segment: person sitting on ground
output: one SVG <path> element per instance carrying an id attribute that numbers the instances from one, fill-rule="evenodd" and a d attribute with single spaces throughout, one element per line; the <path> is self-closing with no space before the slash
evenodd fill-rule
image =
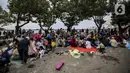
<path id="1" fill-rule="evenodd" d="M 9 65 L 10 63 L 10 58 L 12 54 L 11 48 L 6 47 L 2 49 L 2 57 L 5 58 L 6 58 L 6 64 Z M 11 51 L 11 52 L 10 53 L 10 51 Z"/>
<path id="2" fill-rule="evenodd" d="M 95 39 L 91 38 L 91 45 L 96 48 L 97 45 L 95 43 Z"/>
<path id="3" fill-rule="evenodd" d="M 58 46 L 61 47 L 65 46 L 65 40 L 63 38 L 59 38 L 58 42 Z"/>
<path id="4" fill-rule="evenodd" d="M 113 36 L 111 40 L 110 39 L 111 46 L 115 48 L 116 46 L 117 48 L 117 44 L 118 45 L 116 40 L 115 40 Z"/>
<path id="5" fill-rule="evenodd" d="M 87 38 L 86 41 L 86 48 L 88 49 L 92 48 L 90 40 Z"/>
<path id="6" fill-rule="evenodd" d="M 35 45 L 35 41 L 32 39 L 34 38 L 30 38 L 30 44 L 28 54 L 29 56 L 34 55 L 38 54 L 37 53 L 37 50 Z"/>
<path id="7" fill-rule="evenodd" d="M 75 37 L 73 36 L 70 42 L 71 47 L 77 47 L 77 42 Z"/>
<path id="8" fill-rule="evenodd" d="M 11 59 L 14 60 L 20 60 L 19 54 L 18 51 L 18 45 L 19 41 L 16 39 L 14 39 L 13 42 L 13 47 L 14 45 L 12 55 Z"/>
<path id="9" fill-rule="evenodd" d="M 48 43 L 48 42 L 46 38 L 43 39 L 43 44 L 46 50 Z"/>
<path id="10" fill-rule="evenodd" d="M 120 42 L 119 36 L 115 35 L 114 34 L 114 39 L 118 42 Z"/>
<path id="11" fill-rule="evenodd" d="M 95 39 L 95 42 L 94 42 L 97 47 L 99 43 L 100 43 L 98 39 Z"/>
<path id="12" fill-rule="evenodd" d="M 80 48 L 83 44 L 83 40 L 81 39 L 79 39 L 78 44 L 78 45 Z"/>
<path id="13" fill-rule="evenodd" d="M 67 37 L 65 43 L 65 47 L 71 46 L 70 45 L 70 39 L 68 38 Z"/>
<path id="14" fill-rule="evenodd" d="M 105 47 L 103 43 L 101 42 L 100 42 L 97 47 L 98 50 L 99 48 L 99 53 L 100 51 L 103 55 L 105 52 Z"/>

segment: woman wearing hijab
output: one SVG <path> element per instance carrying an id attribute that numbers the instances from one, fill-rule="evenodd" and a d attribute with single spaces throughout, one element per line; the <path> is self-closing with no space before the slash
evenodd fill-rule
<path id="1" fill-rule="evenodd" d="M 29 52 L 28 53 L 31 57 L 31 55 L 35 55 L 37 52 L 36 45 L 35 47 L 35 42 L 32 37 L 30 40 Z"/>
<path id="2" fill-rule="evenodd" d="M 70 42 L 70 45 L 73 47 L 77 47 L 77 42 L 74 36 L 73 36 Z"/>

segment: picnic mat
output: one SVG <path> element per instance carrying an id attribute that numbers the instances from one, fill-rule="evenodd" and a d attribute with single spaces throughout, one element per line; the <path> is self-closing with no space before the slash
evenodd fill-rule
<path id="1" fill-rule="evenodd" d="M 69 50 L 72 50 L 76 49 L 80 51 L 81 52 L 93 52 L 91 51 L 95 52 L 99 52 L 98 51 L 97 49 L 93 47 L 88 49 L 88 48 L 75 47 L 71 47 L 70 45 Z"/>

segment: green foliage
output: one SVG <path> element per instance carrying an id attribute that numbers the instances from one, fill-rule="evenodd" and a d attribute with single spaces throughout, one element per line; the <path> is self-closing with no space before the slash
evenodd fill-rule
<path id="1" fill-rule="evenodd" d="M 61 21 L 66 25 L 64 26 L 71 27 L 74 25 L 78 25 L 79 22 L 83 20 L 81 15 L 80 6 L 79 8 L 80 2 L 79 4 L 80 0 L 73 0 L 67 1 L 69 0 L 63 0 L 63 1 L 60 6 L 57 6 L 60 8 L 58 8 L 60 12 L 61 10 L 61 14 L 62 13 L 60 17 Z"/>
<path id="2" fill-rule="evenodd" d="M 9 13 L 2 9 L 2 7 L 0 7 L 0 24 L 1 26 L 5 26 L 8 25 L 8 22 L 13 22 L 13 21 L 10 14 Z"/>
<path id="3" fill-rule="evenodd" d="M 130 25 L 127 23 L 130 23 L 130 1 L 126 2 L 125 1 L 121 3 L 125 4 L 125 8 L 126 10 L 124 15 L 117 15 L 114 13 L 112 13 L 112 24 L 117 24 L 118 25 L 125 26 Z"/>
<path id="4" fill-rule="evenodd" d="M 114 12 L 114 7 L 118 0 L 109 0 L 107 11 L 110 12 Z"/>
<path id="5" fill-rule="evenodd" d="M 112 23 L 113 25 L 117 25 L 119 30 L 119 35 L 123 38 L 124 38 L 124 34 L 123 34 L 129 27 L 130 29 L 130 23 L 129 25 L 130 21 L 130 1 L 126 2 L 127 1 L 123 1 L 122 3 L 121 1 L 121 4 L 125 4 L 125 14 L 123 15 L 116 15 L 113 11 L 112 15 L 111 19 L 112 17 Z"/>
<path id="6" fill-rule="evenodd" d="M 91 10 L 92 8 L 92 16 L 96 25 L 98 29 L 98 33 L 99 33 L 102 26 L 106 21 L 103 19 L 104 17 L 107 13 L 107 0 L 95 0 L 93 3 Z"/>
<path id="7" fill-rule="evenodd" d="M 29 13 L 33 13 L 32 9 L 30 8 L 34 8 L 32 6 L 36 4 L 33 4 L 35 0 L 8 0 L 8 4 L 9 2 L 8 7 L 10 11 L 10 14 L 14 17 L 14 21 L 17 22 L 17 26 L 20 27 L 24 26 L 22 25 L 23 26 L 19 26 L 20 22 L 23 21 L 25 22 L 24 25 L 30 22 L 28 21 L 31 21 L 32 17 L 31 19 L 31 14 Z"/>
<path id="8" fill-rule="evenodd" d="M 106 15 L 107 11 L 107 0 L 95 0 L 95 2 L 93 2 L 92 8 L 93 16 L 102 16 Z"/>
<path id="9" fill-rule="evenodd" d="M 50 5 L 50 2 L 45 0 L 41 0 L 41 3 L 39 0 L 40 3 L 38 7 L 40 12 L 37 12 L 36 18 L 38 19 L 36 19 L 40 26 L 43 26 L 51 28 L 49 27 L 54 24 L 56 20 L 56 16 L 54 12 L 54 8 Z M 39 8 L 39 6 L 40 6 L 40 7 Z M 34 13 L 34 15 L 35 15 L 35 14 Z"/>

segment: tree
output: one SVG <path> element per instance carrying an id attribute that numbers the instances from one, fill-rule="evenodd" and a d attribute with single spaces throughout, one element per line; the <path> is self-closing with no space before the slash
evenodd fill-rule
<path id="1" fill-rule="evenodd" d="M 56 4 L 60 4 L 58 3 L 62 1 L 58 0 L 47 0 L 49 1 L 45 0 L 41 0 L 37 1 L 37 3 L 38 6 L 37 7 L 38 9 L 36 13 L 34 14 L 33 15 L 34 18 L 36 18 L 35 22 L 37 22 L 41 28 L 42 30 L 43 28 L 42 29 L 43 26 L 46 27 L 50 28 L 52 24 L 53 25 L 56 21 L 56 20 L 59 16 L 60 12 L 59 14 L 59 11 L 57 11 L 57 7 L 58 5 Z"/>
<path id="2" fill-rule="evenodd" d="M 77 0 L 69 0 L 71 1 L 67 0 L 65 0 L 61 3 L 62 4 L 57 7 L 59 7 L 58 10 L 63 14 L 60 15 L 60 19 L 65 25 L 65 27 L 66 25 L 68 29 L 71 29 L 73 27 L 71 26 L 78 25 L 79 22 L 83 20 L 80 18 L 79 2 L 80 0 L 75 1 Z"/>
<path id="3" fill-rule="evenodd" d="M 14 20 L 16 23 L 16 35 L 20 34 L 19 33 L 19 29 L 23 26 L 30 22 L 32 18 L 30 13 L 32 9 L 35 4 L 35 0 L 8 0 L 9 5 L 8 6 L 9 9 L 11 14 L 15 17 L 15 20 Z M 24 22 L 21 26 L 20 23 L 22 22 Z"/>
<path id="4" fill-rule="evenodd" d="M 95 23 L 98 29 L 98 32 L 99 34 L 102 26 L 106 21 L 103 19 L 107 12 L 107 0 L 95 0 L 94 4 L 92 6 L 93 14 L 92 12 L 93 16 L 92 16 Z"/>
<path id="5" fill-rule="evenodd" d="M 130 1 L 126 2 L 127 1 L 124 1 L 121 3 L 125 4 L 125 10 L 126 8 L 125 13 L 124 15 L 116 15 L 113 11 L 112 16 L 112 22 L 113 26 L 115 23 L 117 25 L 119 29 L 119 33 L 120 37 L 124 38 L 124 33 L 129 27 L 130 29 Z"/>
<path id="6" fill-rule="evenodd" d="M 8 22 L 13 22 L 12 16 L 6 11 L 2 9 L 1 5 L 0 8 L 0 22 L 1 26 L 5 26 L 8 25 Z"/>
<path id="7" fill-rule="evenodd" d="M 103 18 L 105 17 L 103 16 L 93 16 L 94 21 L 98 29 L 98 33 L 100 33 L 101 28 L 104 23 L 106 22 Z"/>
<path id="8" fill-rule="evenodd" d="M 58 18 L 58 15 L 59 13 L 58 13 L 56 8 L 57 8 L 57 4 L 58 4 L 58 2 L 60 2 L 60 0 L 48 0 L 48 1 L 44 1 L 44 4 L 41 4 L 41 5 L 45 5 L 41 7 L 44 7 L 44 8 L 42 8 L 42 11 L 44 11 L 44 12 L 41 12 L 41 14 L 39 14 L 40 18 L 39 17 L 37 19 L 41 28 L 43 25 L 44 27 L 48 27 L 49 30 L 51 26 L 55 23 L 57 18 Z M 45 10 L 45 9 L 47 9 Z M 45 6 L 46 5 L 46 6 Z"/>
<path id="9" fill-rule="evenodd" d="M 46 25 L 43 25 L 43 19 L 44 21 L 48 18 L 45 18 L 49 15 L 47 14 L 50 7 L 49 4 L 49 2 L 45 0 L 35 0 L 35 7 L 34 5 L 31 11 L 33 11 L 31 13 L 33 18 L 35 18 L 35 20 L 31 21 L 39 24 L 38 25 L 42 28 L 40 29 L 44 29 L 42 27 Z"/>
<path id="10" fill-rule="evenodd" d="M 118 0 L 108 0 L 108 4 L 107 11 L 110 12 L 114 12 L 114 7 Z"/>
<path id="11" fill-rule="evenodd" d="M 4 23 L 3 22 L 4 15 L 2 7 L 0 5 L 0 24 Z"/>
<path id="12" fill-rule="evenodd" d="M 106 14 L 107 10 L 107 0 L 76 0 L 78 1 L 74 0 L 71 0 L 71 3 L 65 6 L 68 6 L 68 9 L 66 7 L 65 9 L 70 10 L 64 15 L 63 16 L 63 17 L 65 21 L 69 22 L 68 24 L 70 27 L 71 23 L 70 25 L 70 21 L 72 23 L 75 23 L 71 25 L 78 24 L 80 21 L 87 19 L 90 19 L 92 17 L 93 18 L 95 23 L 98 28 L 98 31 L 99 33 L 102 26 L 105 22 L 104 19 L 103 19 Z M 69 21 L 66 20 L 71 20 Z M 69 6 L 70 4 L 70 8 Z M 70 14 L 71 13 L 73 14 Z M 66 15 L 68 16 L 65 16 Z"/>

